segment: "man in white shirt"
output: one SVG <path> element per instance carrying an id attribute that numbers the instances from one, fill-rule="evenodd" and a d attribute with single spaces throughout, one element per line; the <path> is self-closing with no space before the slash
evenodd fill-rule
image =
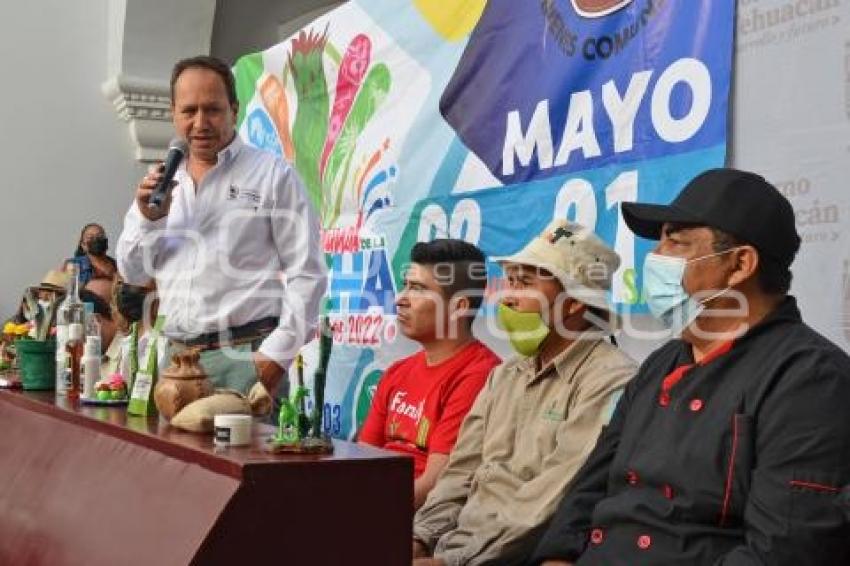
<path id="1" fill-rule="evenodd" d="M 245 391 L 258 380 L 274 394 L 288 364 L 313 331 L 326 284 L 326 267 L 320 244 L 320 224 L 294 168 L 275 156 L 242 143 L 235 130 L 238 105 L 232 73 L 222 61 L 202 55 L 176 63 L 171 80 L 173 124 L 178 135 L 188 142 L 189 152 L 174 177 L 174 188 L 160 209 L 148 208 L 149 197 L 162 177 L 162 165 L 151 170 L 142 180 L 127 215 L 118 245 L 118 268 L 126 283 L 141 284 L 154 277 L 160 298 L 159 312 L 166 317 L 164 332 L 177 347 L 202 347 L 202 362 L 216 385 Z M 240 351 L 251 351 L 249 363 L 220 363 L 225 357 L 234 361 Z"/>

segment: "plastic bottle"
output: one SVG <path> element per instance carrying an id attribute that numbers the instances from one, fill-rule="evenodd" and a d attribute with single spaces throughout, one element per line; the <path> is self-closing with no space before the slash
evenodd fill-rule
<path id="1" fill-rule="evenodd" d="M 85 303 L 86 320 L 85 327 L 85 341 L 82 358 L 80 361 L 81 369 L 81 378 L 82 394 L 83 398 L 92 399 L 95 397 L 95 385 L 100 379 L 101 353 L 101 346 L 100 325 L 94 311 L 94 305 L 90 303 Z"/>
<path id="2" fill-rule="evenodd" d="M 100 379 L 101 367 L 101 345 L 99 336 L 88 336 L 86 340 L 82 362 L 83 391 L 82 397 L 86 399 L 94 399 L 96 396 L 95 386 Z"/>

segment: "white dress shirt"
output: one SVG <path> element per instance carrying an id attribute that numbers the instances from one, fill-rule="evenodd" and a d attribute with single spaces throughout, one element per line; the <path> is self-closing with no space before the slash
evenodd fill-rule
<path id="1" fill-rule="evenodd" d="M 261 343 L 260 352 L 286 367 L 313 331 L 327 281 L 326 265 L 321 247 L 320 224 L 295 170 L 276 156 L 243 143 L 238 136 L 218 154 L 218 161 L 196 188 L 183 162 L 175 177 L 178 184 L 172 191 L 172 202 L 168 217 L 149 222 L 141 213 L 135 200 L 127 213 L 117 249 L 119 272 L 127 283 L 140 285 L 155 277 L 160 300 L 159 312 L 166 317 L 164 335 L 179 340 L 246 324 L 267 317 L 279 317 L 278 327 Z"/>

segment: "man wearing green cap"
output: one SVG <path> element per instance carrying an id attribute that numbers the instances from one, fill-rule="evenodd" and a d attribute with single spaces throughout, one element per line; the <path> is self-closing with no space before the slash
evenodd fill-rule
<path id="1" fill-rule="evenodd" d="M 414 520 L 414 565 L 511 564 L 527 561 L 540 534 L 576 471 L 584 462 L 611 413 L 618 393 L 635 372 L 635 363 L 605 339 L 617 322 L 606 298 L 620 258 L 587 228 L 565 221 L 553 221 L 542 234 L 513 256 L 495 259 L 504 269 L 507 286 L 499 304 L 499 319 L 518 355 L 494 369 L 466 418 L 446 468 Z"/>

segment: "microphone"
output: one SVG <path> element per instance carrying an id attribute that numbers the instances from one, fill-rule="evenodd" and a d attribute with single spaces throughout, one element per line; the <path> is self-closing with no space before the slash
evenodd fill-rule
<path id="1" fill-rule="evenodd" d="M 186 141 L 180 138 L 173 138 L 170 143 L 168 152 L 163 167 L 163 177 L 157 185 L 149 198 L 148 205 L 148 209 L 159 209 L 165 200 L 171 189 L 171 184 L 178 167 L 188 152 L 188 145 Z"/>

